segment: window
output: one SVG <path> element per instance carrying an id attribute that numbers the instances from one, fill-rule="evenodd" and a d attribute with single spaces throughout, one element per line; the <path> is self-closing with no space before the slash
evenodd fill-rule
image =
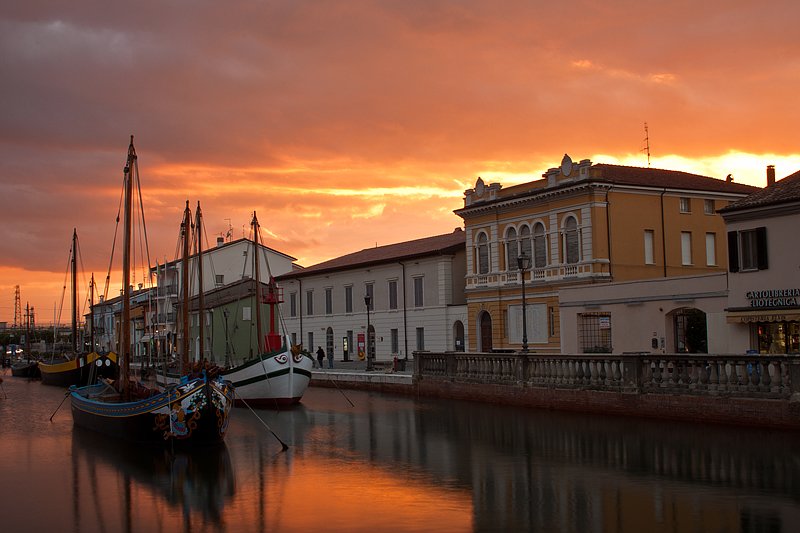
<path id="1" fill-rule="evenodd" d="M 391 329 L 391 354 L 399 354 L 399 334 L 398 329 Z"/>
<path id="2" fill-rule="evenodd" d="M 296 332 L 292 332 L 291 335 L 291 344 L 294 346 L 298 345 L 297 344 L 297 334 Z"/>
<path id="3" fill-rule="evenodd" d="M 680 213 L 691 213 L 691 205 L 690 198 L 683 197 L 679 199 L 680 211 Z"/>
<path id="4" fill-rule="evenodd" d="M 692 265 L 691 240 L 691 232 L 681 232 L 681 249 L 682 265 Z"/>
<path id="5" fill-rule="evenodd" d="M 477 254 L 478 258 L 478 274 L 489 274 L 489 248 L 487 236 L 485 233 L 481 232 L 478 236 Z"/>
<path id="6" fill-rule="evenodd" d="M 537 268 L 544 268 L 547 264 L 547 252 L 546 237 L 544 233 L 544 226 L 539 223 L 534 228 L 534 251 L 535 255 L 534 260 L 534 266 Z"/>
<path id="7" fill-rule="evenodd" d="M 370 302 L 369 309 L 370 311 L 374 311 L 375 307 L 375 301 L 374 297 L 373 284 L 366 284 L 365 287 L 365 295 L 369 295 L 371 299 Z"/>
<path id="8" fill-rule="evenodd" d="M 416 347 L 417 351 L 421 351 L 425 350 L 424 335 L 424 328 L 419 326 L 416 330 Z"/>
<path id="9" fill-rule="evenodd" d="M 314 312 L 313 307 L 313 291 L 307 291 L 306 294 L 306 315 L 309 316 L 313 316 Z"/>
<path id="10" fill-rule="evenodd" d="M 345 286 L 345 312 L 349 314 L 353 314 L 353 295 L 352 286 Z"/>
<path id="11" fill-rule="evenodd" d="M 711 200 L 707 199 L 705 200 L 704 201 L 704 211 L 706 215 L 714 215 L 715 213 L 715 209 L 714 200 Z"/>
<path id="12" fill-rule="evenodd" d="M 654 230 L 645 230 L 644 234 L 645 254 L 645 264 L 655 264 L 654 257 L 654 251 L 653 247 L 654 239 Z"/>
<path id="13" fill-rule="evenodd" d="M 224 285 L 224 275 L 220 274 L 216 274 L 218 275 L 215 275 L 215 284 L 216 286 L 220 286 Z"/>
<path id="14" fill-rule="evenodd" d="M 424 307 L 423 286 L 423 277 L 418 277 L 413 279 L 414 291 L 414 307 Z"/>
<path id="15" fill-rule="evenodd" d="M 533 259 L 531 247 L 531 239 L 530 228 L 527 226 L 523 226 L 520 230 L 520 242 L 521 254 L 524 254 L 532 260 Z"/>
<path id="16" fill-rule="evenodd" d="M 579 262 L 579 242 L 576 219 L 572 217 L 569 217 L 566 222 L 565 227 L 565 233 L 566 259 L 568 264 L 574 264 Z"/>
<path id="17" fill-rule="evenodd" d="M 388 285 L 389 305 L 389 309 L 393 310 L 397 309 L 397 280 L 393 280 L 389 281 Z"/>
<path id="18" fill-rule="evenodd" d="M 290 304 L 290 317 L 296 317 L 297 315 L 297 293 L 291 293 L 289 302 Z"/>
<path id="19" fill-rule="evenodd" d="M 729 272 L 749 271 L 764 270 L 768 268 L 768 258 L 766 234 L 766 227 L 759 227 L 754 229 L 739 231 L 732 231 L 728 233 Z"/>
<path id="20" fill-rule="evenodd" d="M 580 344 L 582 353 L 612 353 L 611 334 L 611 318 L 610 313 L 584 313 L 579 315 L 580 319 Z"/>
<path id="21" fill-rule="evenodd" d="M 330 288 L 326 288 L 325 291 L 325 314 L 327 315 L 331 315 L 332 313 L 332 289 Z"/>
<path id="22" fill-rule="evenodd" d="M 247 306 L 246 306 L 242 308 L 242 320 L 248 321 L 251 320 L 251 307 Z"/>
<path id="23" fill-rule="evenodd" d="M 307 349 L 309 352 L 314 353 L 314 336 L 313 332 L 309 331 L 307 334 L 307 341 L 308 339 Z"/>
<path id="24" fill-rule="evenodd" d="M 716 235 L 713 233 L 706 233 L 706 258 L 707 266 L 716 266 Z"/>
<path id="25" fill-rule="evenodd" d="M 506 245 L 506 269 L 510 271 L 517 270 L 518 266 L 517 258 L 519 254 L 518 251 L 518 243 L 516 239 L 517 235 L 516 231 L 513 227 L 508 230 L 506 237 L 507 240 Z"/>
<path id="26" fill-rule="evenodd" d="M 550 307 L 548 308 L 549 314 L 549 333 L 550 337 L 554 337 L 555 335 L 555 324 L 554 307 Z"/>

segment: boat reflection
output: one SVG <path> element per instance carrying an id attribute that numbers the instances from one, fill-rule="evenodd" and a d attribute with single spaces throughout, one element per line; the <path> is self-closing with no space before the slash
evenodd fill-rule
<path id="1" fill-rule="evenodd" d="M 76 518 L 92 516 L 91 509 L 77 510 L 83 505 L 94 505 L 98 522 L 116 519 L 104 515 L 119 506 L 104 508 L 102 503 L 110 492 L 122 492 L 126 503 L 123 507 L 127 513 L 136 508 L 136 520 L 147 522 L 155 517 L 144 518 L 140 514 L 149 512 L 148 504 L 156 514 L 171 514 L 179 510 L 185 522 L 200 518 L 203 522 L 218 525 L 223 523 L 224 509 L 235 495 L 235 479 L 228 450 L 224 443 L 178 450 L 173 453 L 166 447 L 147 446 L 137 443 L 122 441 L 75 426 L 73 430 L 72 449 Z M 124 523 L 130 524 L 134 518 L 130 516 L 123 516 Z M 142 498 L 148 503 L 131 501 L 135 496 Z M 85 478 L 90 489 L 83 488 Z"/>

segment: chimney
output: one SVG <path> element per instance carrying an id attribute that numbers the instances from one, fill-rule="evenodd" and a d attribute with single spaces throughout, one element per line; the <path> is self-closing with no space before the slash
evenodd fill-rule
<path id="1" fill-rule="evenodd" d="M 775 184 L 775 169 L 774 165 L 768 165 L 766 169 L 767 181 L 767 187 L 771 186 Z"/>

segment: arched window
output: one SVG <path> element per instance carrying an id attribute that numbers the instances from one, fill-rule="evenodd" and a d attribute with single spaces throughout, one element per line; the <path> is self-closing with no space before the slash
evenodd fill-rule
<path id="1" fill-rule="evenodd" d="M 477 254 L 478 256 L 478 274 L 489 274 L 489 248 L 487 235 L 482 232 L 478 236 Z"/>
<path id="2" fill-rule="evenodd" d="M 566 251 L 565 256 L 567 264 L 574 264 L 579 262 L 579 240 L 576 220 L 572 217 L 569 217 L 566 222 L 565 227 L 565 241 Z"/>
<path id="3" fill-rule="evenodd" d="M 531 245 L 531 240 L 530 229 L 527 225 L 520 228 L 520 240 L 521 254 L 525 254 L 527 257 L 532 258 Z"/>
<path id="4" fill-rule="evenodd" d="M 506 236 L 506 269 L 510 271 L 517 270 L 518 266 L 517 258 L 518 256 L 518 249 L 517 234 L 515 229 L 512 227 L 508 229 Z"/>
<path id="5" fill-rule="evenodd" d="M 533 263 L 536 268 L 544 268 L 547 264 L 547 253 L 546 236 L 544 232 L 544 227 L 541 223 L 537 223 L 534 227 L 534 259 Z"/>

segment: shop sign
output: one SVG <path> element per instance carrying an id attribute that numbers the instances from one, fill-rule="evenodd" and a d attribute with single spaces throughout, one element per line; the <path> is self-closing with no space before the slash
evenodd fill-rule
<path id="1" fill-rule="evenodd" d="M 784 306 L 797 306 L 800 295 L 800 289 L 781 289 L 777 290 L 751 291 L 746 293 L 746 298 L 750 301 L 749 306 L 755 308 L 766 308 Z"/>

